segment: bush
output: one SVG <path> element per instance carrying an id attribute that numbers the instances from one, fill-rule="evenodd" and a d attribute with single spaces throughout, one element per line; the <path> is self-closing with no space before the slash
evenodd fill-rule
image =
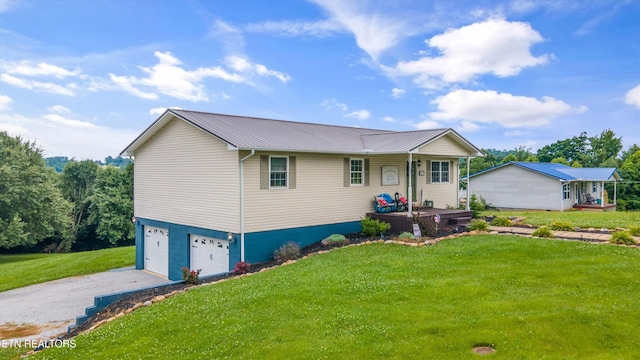
<path id="1" fill-rule="evenodd" d="M 474 218 L 478 216 L 480 211 L 481 212 L 485 210 L 486 210 L 487 206 L 485 199 L 481 197 L 478 200 L 478 197 L 474 194 L 472 194 L 470 198 L 469 207 L 473 212 L 473 216 Z"/>
<path id="2" fill-rule="evenodd" d="M 551 231 L 547 226 L 542 226 L 538 228 L 532 233 L 533 236 L 545 238 L 553 238 L 555 237 Z"/>
<path id="3" fill-rule="evenodd" d="M 245 274 L 249 272 L 250 268 L 250 264 L 246 262 L 240 261 L 235 264 L 233 271 L 234 274 Z"/>
<path id="4" fill-rule="evenodd" d="M 629 225 L 629 232 L 631 236 L 640 236 L 640 226 Z"/>
<path id="5" fill-rule="evenodd" d="M 512 221 L 509 218 L 505 217 L 495 217 L 490 223 L 491 225 L 496 226 L 510 226 L 512 225 Z"/>
<path id="6" fill-rule="evenodd" d="M 323 244 L 327 245 L 339 243 L 343 243 L 347 241 L 344 235 L 338 234 L 333 234 L 323 240 Z"/>
<path id="7" fill-rule="evenodd" d="M 573 231 L 575 230 L 575 226 L 569 221 L 564 222 L 558 221 L 554 221 L 551 226 L 551 230 L 566 231 Z"/>
<path id="8" fill-rule="evenodd" d="M 294 260 L 300 257 L 301 253 L 300 248 L 296 243 L 292 242 L 288 242 L 280 247 L 280 248 L 274 251 L 274 256 L 273 256 L 276 261 L 283 261 Z"/>
<path id="9" fill-rule="evenodd" d="M 414 240 L 415 238 L 415 237 L 412 233 L 408 232 L 402 232 L 398 237 L 399 240 Z"/>
<path id="10" fill-rule="evenodd" d="M 632 238 L 631 234 L 627 231 L 618 231 L 614 233 L 613 232 L 611 239 L 609 240 L 611 243 L 618 244 L 632 245 L 636 244 L 635 240 Z"/>
<path id="11" fill-rule="evenodd" d="M 473 231 L 477 230 L 478 231 L 487 231 L 488 229 L 488 225 L 486 221 L 478 219 L 473 219 L 475 220 L 472 220 L 467 228 L 468 230 Z"/>
<path id="12" fill-rule="evenodd" d="M 382 221 L 378 219 L 371 219 L 370 217 L 366 217 L 361 221 L 362 233 L 365 236 L 374 236 L 381 235 L 388 231 L 391 227 L 390 223 Z"/>
<path id="13" fill-rule="evenodd" d="M 186 266 L 181 268 L 182 273 L 182 277 L 185 283 L 187 284 L 194 285 L 198 283 L 199 279 L 199 275 L 201 271 L 201 269 L 195 270 L 191 270 L 187 267 Z"/>

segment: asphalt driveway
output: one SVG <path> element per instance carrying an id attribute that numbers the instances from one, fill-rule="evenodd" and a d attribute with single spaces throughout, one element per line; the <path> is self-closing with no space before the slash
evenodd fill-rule
<path id="1" fill-rule="evenodd" d="M 144 271 L 136 270 L 132 267 L 128 267 L 95 274 L 66 278 L 7 291 L 0 293 L 0 326 L 5 326 L 28 324 L 40 327 L 40 333 L 22 338 L 26 339 L 49 339 L 66 332 L 68 326 L 74 324 L 77 316 L 84 315 L 86 308 L 93 305 L 95 296 L 148 287 L 168 283 L 167 279 Z"/>

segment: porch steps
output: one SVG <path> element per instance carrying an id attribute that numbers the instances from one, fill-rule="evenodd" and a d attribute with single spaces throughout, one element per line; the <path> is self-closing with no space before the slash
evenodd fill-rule
<path id="1" fill-rule="evenodd" d="M 463 226 L 465 227 L 468 226 L 471 221 L 472 217 L 455 217 L 457 218 L 452 218 L 448 221 L 450 225 Z"/>

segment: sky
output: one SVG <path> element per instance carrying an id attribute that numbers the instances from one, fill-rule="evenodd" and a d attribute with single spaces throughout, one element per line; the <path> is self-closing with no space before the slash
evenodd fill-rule
<path id="1" fill-rule="evenodd" d="M 372 0 L 210 0 L 206 1 L 152 0 L 0 0 L 0 130 L 37 143 L 46 155 L 100 160 L 118 154 L 169 107 L 236 115 L 400 131 L 451 127 L 479 148 L 513 149 L 523 146 L 532 150 L 585 132 L 592 137 L 609 128 L 622 138 L 625 150 L 640 140 L 640 0 L 583 1 L 547 0 L 478 1 Z"/>

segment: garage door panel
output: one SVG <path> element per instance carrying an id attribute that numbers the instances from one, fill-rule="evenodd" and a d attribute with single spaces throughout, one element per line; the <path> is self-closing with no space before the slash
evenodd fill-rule
<path id="1" fill-rule="evenodd" d="M 229 271 L 229 241 L 196 235 L 190 235 L 191 251 L 191 269 L 201 269 L 201 276 L 216 274 Z"/>
<path id="2" fill-rule="evenodd" d="M 164 228 L 149 226 L 144 226 L 144 269 L 160 274 L 164 276 L 168 276 L 168 250 L 169 234 L 168 229 Z"/>

